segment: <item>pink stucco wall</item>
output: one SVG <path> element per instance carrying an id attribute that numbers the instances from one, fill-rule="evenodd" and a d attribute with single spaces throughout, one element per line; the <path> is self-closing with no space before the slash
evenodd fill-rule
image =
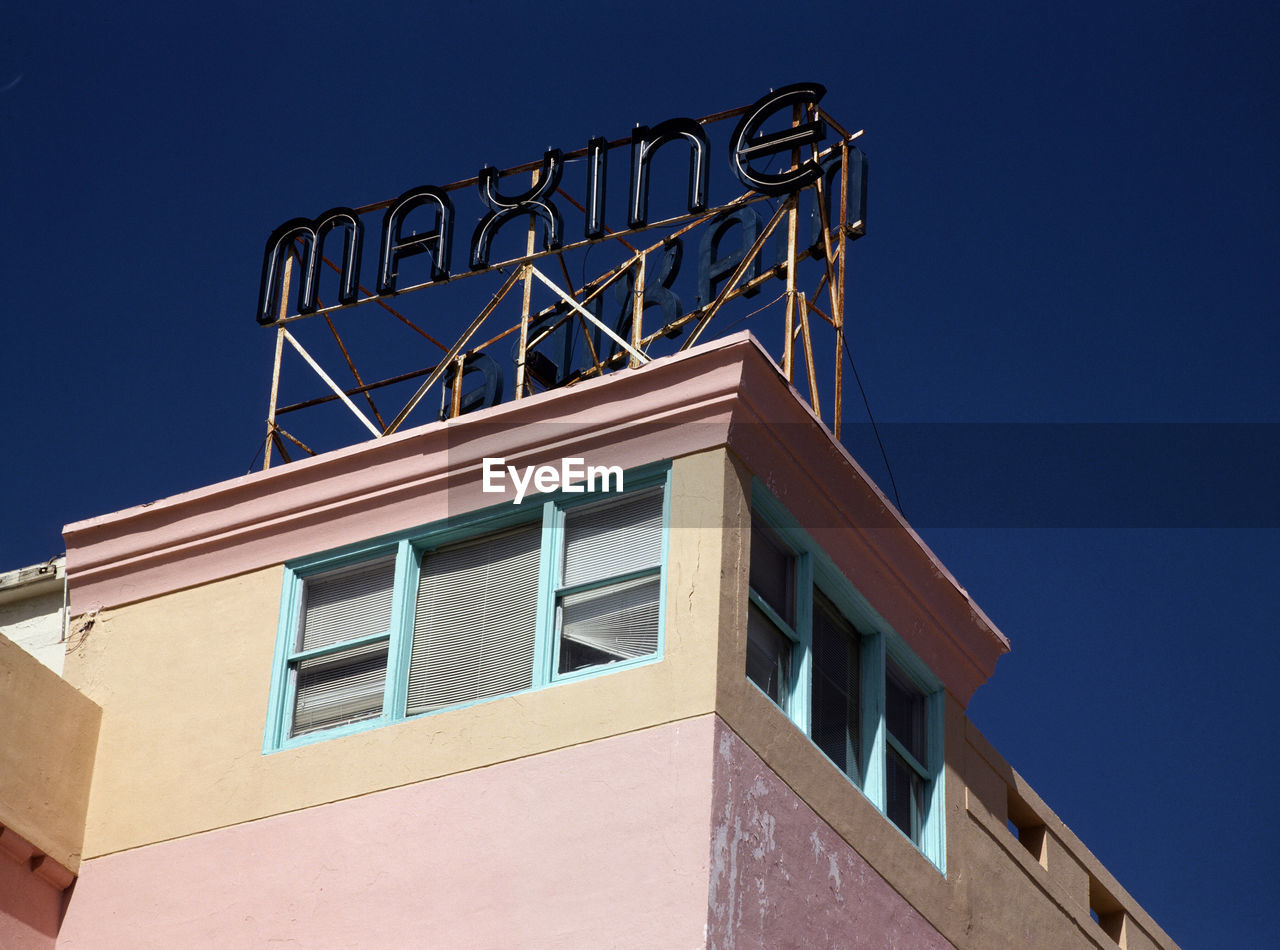
<path id="1" fill-rule="evenodd" d="M 522 948 L 672 950 L 954 949 L 714 714 L 85 861 L 57 941 L 57 950 L 223 950 L 230 947 L 298 946 L 315 950 L 407 947 L 458 950 L 518 950 Z M 19 943 L 0 929 L 0 947 L 51 948 L 53 941 Z"/>
<path id="2" fill-rule="evenodd" d="M 705 946 L 707 865 L 715 716 L 707 716 L 417 784 L 85 861 L 57 947 L 99 950 L 186 950 L 289 946 L 318 950 L 360 948 L 494 948 L 682 950 Z"/>
<path id="3" fill-rule="evenodd" d="M 0 849 L 0 948 L 7 950 L 50 950 L 54 947 L 64 893 L 43 880 L 31 870 L 29 859 L 17 860 L 5 850 Z"/>
<path id="4" fill-rule="evenodd" d="M 948 950 L 955 949 L 851 847 L 820 819 L 736 734 L 717 720 L 715 775 L 710 868 L 708 947 L 718 950 Z"/>

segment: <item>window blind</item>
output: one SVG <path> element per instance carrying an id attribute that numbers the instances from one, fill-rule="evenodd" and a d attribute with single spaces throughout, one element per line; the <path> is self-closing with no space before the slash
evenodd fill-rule
<path id="1" fill-rule="evenodd" d="M 299 661 L 297 665 L 296 697 L 292 734 L 296 735 L 345 723 L 376 717 L 382 713 L 388 646 L 386 640 L 336 653 Z"/>
<path id="2" fill-rule="evenodd" d="M 565 516 L 565 537 L 561 588 L 581 588 L 562 593 L 557 604 L 557 626 L 560 638 L 558 672 L 563 672 L 655 654 L 658 645 L 663 489 L 655 488 L 614 499 L 569 509 Z M 636 571 L 652 571 L 648 576 L 634 577 Z M 632 575 L 614 582 L 609 579 L 623 575 Z"/>
<path id="3" fill-rule="evenodd" d="M 299 651 L 307 651 L 366 636 L 388 631 L 392 607 L 395 557 L 389 556 L 357 566 L 307 578 L 304 583 L 302 628 L 300 632 Z"/>
<path id="4" fill-rule="evenodd" d="M 376 717 L 382 713 L 387 660 L 388 640 L 382 640 L 294 661 L 293 668 L 296 682 L 291 734 L 298 735 L 340 724 Z M 350 568 L 311 577 L 304 580 L 301 627 L 298 636 L 298 652 L 311 651 L 337 646 L 348 641 L 389 633 L 393 594 L 395 557 L 389 556 Z"/>
<path id="5" fill-rule="evenodd" d="M 657 487 L 613 499 L 572 508 L 565 512 L 565 537 L 562 587 L 574 587 L 645 568 L 658 568 L 661 559 L 663 488 Z"/>
<path id="6" fill-rule="evenodd" d="M 617 584 L 563 596 L 560 609 L 561 651 L 560 672 L 597 664 L 650 655 L 657 650 L 660 582 L 658 577 L 644 577 Z"/>
<path id="7" fill-rule="evenodd" d="M 428 552 L 423 557 L 417 600 L 409 672 L 407 714 L 412 715 L 444 706 L 528 688 L 532 685 L 538 597 L 538 567 L 541 531 L 537 523 Z"/>

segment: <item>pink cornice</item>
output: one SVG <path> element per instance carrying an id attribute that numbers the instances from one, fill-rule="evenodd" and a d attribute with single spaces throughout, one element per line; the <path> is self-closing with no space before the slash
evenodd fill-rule
<path id="1" fill-rule="evenodd" d="M 498 456 L 520 466 L 553 463 L 567 456 L 626 469 L 727 444 L 803 524 L 839 527 L 850 542 L 828 553 L 964 703 L 1008 645 L 858 466 L 800 400 L 768 355 L 744 332 L 630 370 L 512 402 L 448 422 L 439 422 L 65 527 L 72 611 L 127 603 L 423 525 L 502 502 L 505 496 L 481 492 L 481 459 Z"/>
<path id="2" fill-rule="evenodd" d="M 761 350 L 763 358 L 744 361 L 742 403 L 734 418 L 729 444 L 751 472 L 762 481 L 887 622 L 906 641 L 964 705 L 991 674 L 998 657 L 1009 650 L 1009 643 L 863 470 L 783 378 L 780 368 Z"/>
<path id="3" fill-rule="evenodd" d="M 505 496 L 480 492 L 480 469 L 484 456 L 503 457 L 512 465 L 542 464 L 577 455 L 592 463 L 631 467 L 724 444 L 740 377 L 745 335 L 569 388 L 544 393 L 449 422 L 438 422 L 115 513 L 71 524 L 64 529 L 73 612 L 118 605 L 406 529 L 502 502 Z"/>

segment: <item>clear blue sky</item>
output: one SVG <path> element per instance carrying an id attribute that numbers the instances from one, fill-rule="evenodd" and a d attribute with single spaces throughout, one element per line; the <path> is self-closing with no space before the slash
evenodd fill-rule
<path id="1" fill-rule="evenodd" d="M 1266 817 L 1278 778 L 1274 682 L 1280 651 L 1272 602 L 1280 565 L 1280 519 L 1274 493 L 1280 413 L 1277 229 L 1278 8 L 1260 3 L 728 5 L 689 0 L 676 4 L 243 4 L 214 5 L 10 4 L 0 9 L 0 387 L 6 412 L 0 570 L 60 554 L 62 525 L 245 473 L 260 446 L 273 341 L 252 319 L 266 235 L 288 218 L 391 198 L 411 186 L 469 178 L 483 163 L 504 167 L 677 115 L 699 116 L 751 102 L 771 87 L 806 79 L 825 83 L 829 111 L 856 129 L 871 160 L 869 233 L 850 253 L 850 337 L 908 518 L 1014 644 L 969 710 L 981 729 L 1183 947 L 1275 946 L 1271 900 L 1280 890 L 1275 823 Z M 875 478 L 889 486 L 875 443 L 858 430 L 849 445 Z"/>

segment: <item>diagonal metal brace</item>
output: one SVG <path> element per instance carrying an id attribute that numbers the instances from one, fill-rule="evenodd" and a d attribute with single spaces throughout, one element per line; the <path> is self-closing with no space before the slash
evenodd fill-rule
<path id="1" fill-rule="evenodd" d="M 624 340 L 548 278 L 538 269 L 530 265 L 531 272 L 557 294 L 572 308 L 587 319 L 642 364 L 650 362 L 650 358 L 634 348 L 631 344 Z"/>
<path id="2" fill-rule="evenodd" d="M 380 431 L 359 409 L 346 394 L 319 365 L 286 328 L 280 328 L 283 336 L 339 398 L 376 438 L 382 435 Z"/>

